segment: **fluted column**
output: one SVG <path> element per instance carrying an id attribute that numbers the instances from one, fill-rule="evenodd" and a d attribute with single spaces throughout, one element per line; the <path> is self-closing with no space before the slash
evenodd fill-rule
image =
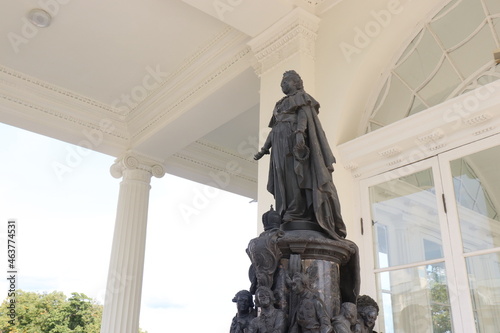
<path id="1" fill-rule="evenodd" d="M 140 157 L 132 153 L 127 153 L 121 158 L 117 159 L 110 169 L 113 177 L 118 178 L 122 177 L 120 188 L 109 270 L 102 322 L 101 333 L 138 333 L 145 251 L 148 207 L 151 176 L 160 177 L 164 176 L 164 168 L 158 163 Z"/>

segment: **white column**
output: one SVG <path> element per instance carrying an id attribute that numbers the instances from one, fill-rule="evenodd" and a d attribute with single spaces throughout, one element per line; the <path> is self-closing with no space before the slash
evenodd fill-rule
<path id="1" fill-rule="evenodd" d="M 145 251 L 148 206 L 151 176 L 160 177 L 164 176 L 164 169 L 160 164 L 145 159 L 128 152 L 125 156 L 116 160 L 111 169 L 112 176 L 117 178 L 123 177 L 120 187 L 116 219 L 107 284 L 101 329 L 101 333 L 138 333 Z"/>
<path id="2" fill-rule="evenodd" d="M 260 135 L 260 148 L 263 144 L 269 131 L 268 125 L 276 102 L 284 96 L 280 86 L 283 73 L 288 70 L 294 70 L 300 75 L 304 82 L 305 90 L 314 97 L 315 85 L 315 60 L 314 62 L 316 33 L 319 27 L 320 18 L 298 7 L 292 11 L 268 29 L 253 39 L 248 43 L 255 56 L 255 69 L 260 78 L 260 117 L 259 121 Z M 258 163 L 258 208 L 259 216 L 266 212 L 274 201 L 271 194 L 267 190 L 267 181 L 269 165 L 269 155 L 265 155 Z M 261 223 L 258 223 L 259 232 L 263 230 Z"/>

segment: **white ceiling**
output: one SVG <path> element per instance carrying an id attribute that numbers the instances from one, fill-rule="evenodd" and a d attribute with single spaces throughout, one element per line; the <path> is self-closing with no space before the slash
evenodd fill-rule
<path id="1" fill-rule="evenodd" d="M 17 1 L 2 0 L 2 10 L 0 16 L 0 29 L 4 34 L 13 33 L 26 38 L 27 42 L 20 44 L 14 49 L 8 38 L 0 38 L 1 61 L 3 65 L 109 105 L 122 94 L 129 93 L 134 86 L 140 83 L 147 72 L 146 68 L 160 68 L 162 73 L 173 73 L 187 57 L 196 53 L 200 47 L 210 41 L 225 28 L 225 24 L 180 1 L 143 0 L 139 1 L 129 0 L 104 2 L 95 0 L 82 1 L 74 0 L 50 0 L 58 6 L 52 6 L 53 18 L 51 26 L 47 28 L 38 28 L 34 34 L 23 33 L 27 12 L 33 8 L 40 8 L 44 1 L 25 0 Z"/>
<path id="2" fill-rule="evenodd" d="M 164 162 L 167 172 L 209 184 L 211 170 L 224 170 L 225 165 L 236 158 L 244 170 L 226 190 L 252 197 L 256 196 L 257 167 L 254 161 L 238 152 L 239 146 L 258 132 L 259 79 L 252 68 L 253 56 L 247 42 L 298 6 L 317 14 L 336 4 L 339 0 L 310 1 L 306 0 L 213 0 L 124 0 L 120 1 L 74 0 L 0 0 L 0 30 L 3 36 L 0 41 L 0 121 L 61 140 L 81 145 L 91 131 L 102 131 L 102 142 L 93 142 L 92 149 L 117 157 L 128 150 Z M 38 29 L 27 21 L 27 13 L 35 8 L 43 8 L 52 15 L 51 26 Z"/>

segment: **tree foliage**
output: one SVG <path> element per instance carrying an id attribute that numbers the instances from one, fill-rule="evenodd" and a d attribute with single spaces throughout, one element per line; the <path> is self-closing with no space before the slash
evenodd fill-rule
<path id="1" fill-rule="evenodd" d="M 9 333 L 100 333 L 103 306 L 84 294 L 75 292 L 68 298 L 61 292 L 56 291 L 49 293 L 26 292 L 18 289 L 16 293 L 15 313 L 16 317 L 12 321 L 9 299 L 4 300 L 0 307 L 0 332 Z M 148 333 L 143 331 L 139 328 L 139 332 Z"/>
<path id="2" fill-rule="evenodd" d="M 430 285 L 431 309 L 433 325 L 433 332 L 438 333 L 448 333 L 452 332 L 451 313 L 451 308 L 449 302 L 449 297 L 448 288 L 446 284 L 446 276 L 443 268 L 438 265 L 434 266 L 430 266 L 431 268 L 430 272 L 428 272 L 428 276 Z"/>

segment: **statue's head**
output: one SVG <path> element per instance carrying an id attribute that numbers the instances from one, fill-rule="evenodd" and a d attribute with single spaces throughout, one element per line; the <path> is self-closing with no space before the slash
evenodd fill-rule
<path id="1" fill-rule="evenodd" d="M 375 322 L 377 318 L 378 314 L 378 312 L 376 308 L 372 306 L 368 306 L 363 308 L 359 311 L 359 313 L 362 318 L 364 322 L 365 326 L 371 329 L 375 326 Z"/>
<path id="2" fill-rule="evenodd" d="M 293 276 L 291 282 L 291 286 L 292 290 L 296 293 L 301 293 L 305 290 L 309 288 L 309 277 L 305 274 L 297 272 Z"/>
<path id="3" fill-rule="evenodd" d="M 357 308 L 359 314 L 363 320 L 366 327 L 373 328 L 379 312 L 379 308 L 377 303 L 371 297 L 367 295 L 363 295 L 358 298 L 357 303 Z"/>
<path id="4" fill-rule="evenodd" d="M 242 290 L 238 292 L 232 300 L 233 302 L 237 303 L 237 306 L 238 312 L 247 312 L 251 310 L 254 306 L 253 297 L 251 293 L 247 290 Z"/>
<path id="5" fill-rule="evenodd" d="M 349 321 L 351 325 L 355 324 L 357 320 L 357 308 L 356 304 L 349 302 L 343 302 L 341 306 L 341 314 Z"/>
<path id="6" fill-rule="evenodd" d="M 303 90 L 304 89 L 303 82 L 299 74 L 293 70 L 289 70 L 284 73 L 281 85 L 283 92 L 286 94 L 299 90 Z"/>
<path id="7" fill-rule="evenodd" d="M 255 296 L 256 294 L 256 300 L 259 306 L 265 307 L 274 304 L 275 300 L 274 294 L 272 290 L 269 287 L 265 286 L 259 286 L 256 291 Z"/>

